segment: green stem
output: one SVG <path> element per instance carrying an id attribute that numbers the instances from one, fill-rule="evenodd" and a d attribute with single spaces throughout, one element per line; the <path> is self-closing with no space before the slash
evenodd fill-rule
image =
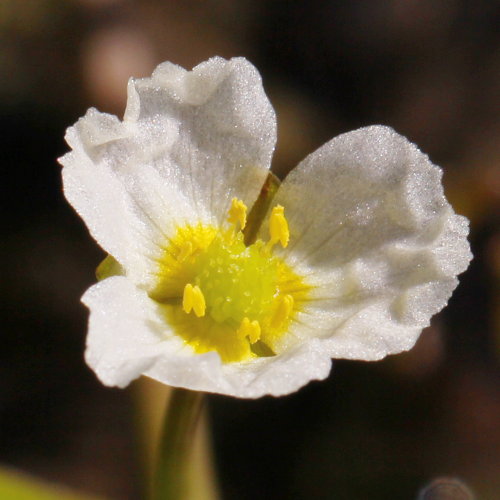
<path id="1" fill-rule="evenodd" d="M 196 427 L 201 411 L 203 398 L 202 393 L 178 388 L 172 388 L 172 392 L 167 404 L 165 412 L 162 434 L 160 438 L 160 445 L 153 495 L 153 500 L 183 500 L 187 498 L 187 490 L 191 455 Z"/>

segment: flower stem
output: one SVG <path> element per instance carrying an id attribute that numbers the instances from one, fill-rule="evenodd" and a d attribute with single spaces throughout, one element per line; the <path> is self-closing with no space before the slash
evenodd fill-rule
<path id="1" fill-rule="evenodd" d="M 193 445 L 195 432 L 201 411 L 203 398 L 202 393 L 173 387 L 165 412 L 162 434 L 160 438 L 160 445 L 153 495 L 153 500 L 183 500 L 187 498 L 191 454 Z"/>

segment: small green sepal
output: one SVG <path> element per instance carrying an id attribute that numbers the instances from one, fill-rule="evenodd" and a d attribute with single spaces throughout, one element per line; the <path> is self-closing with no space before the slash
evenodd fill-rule
<path id="1" fill-rule="evenodd" d="M 104 259 L 98 266 L 95 273 L 98 281 L 101 281 L 107 278 L 114 276 L 121 276 L 125 275 L 124 269 L 118 262 L 115 258 L 108 254 Z"/>

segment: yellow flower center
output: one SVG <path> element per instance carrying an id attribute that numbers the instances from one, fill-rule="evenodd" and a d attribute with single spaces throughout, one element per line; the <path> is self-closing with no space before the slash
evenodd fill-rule
<path id="1" fill-rule="evenodd" d="M 159 263 L 157 286 L 150 296 L 163 305 L 169 324 L 173 325 L 174 331 L 198 353 L 217 351 L 225 363 L 247 360 L 257 356 L 267 356 L 275 354 L 279 349 L 280 341 L 287 332 L 290 324 L 303 301 L 307 299 L 309 288 L 299 276 L 280 257 L 273 255 L 273 247 L 279 243 L 284 247 L 288 245 L 289 231 L 283 208 L 279 205 L 273 208 L 269 222 L 270 240 L 266 243 L 260 240 L 245 246 L 243 233 L 246 223 L 247 206 L 240 200 L 234 198 L 227 218 L 230 227 L 218 227 L 200 224 L 178 227 Z"/>

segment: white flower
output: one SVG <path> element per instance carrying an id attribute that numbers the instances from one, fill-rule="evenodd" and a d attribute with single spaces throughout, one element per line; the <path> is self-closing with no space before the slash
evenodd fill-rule
<path id="1" fill-rule="evenodd" d="M 120 273 L 91 286 L 82 299 L 90 310 L 86 360 L 105 385 L 124 387 L 143 373 L 168 385 L 250 398 L 291 393 L 311 380 L 327 378 L 333 358 L 376 360 L 411 348 L 432 315 L 444 307 L 471 257 L 467 240 L 467 219 L 455 214 L 443 195 L 440 170 L 410 142 L 385 126 L 370 126 L 334 138 L 299 164 L 281 184 L 252 245 L 244 245 L 241 230 L 246 224 L 246 209 L 254 204 L 267 177 L 276 138 L 276 120 L 257 71 L 247 60 L 212 58 L 189 72 L 171 63 L 161 63 L 150 78 L 130 80 L 124 120 L 91 109 L 65 135 L 72 151 L 61 158 L 65 196 L 85 221 L 94 239 L 119 263 Z"/>

